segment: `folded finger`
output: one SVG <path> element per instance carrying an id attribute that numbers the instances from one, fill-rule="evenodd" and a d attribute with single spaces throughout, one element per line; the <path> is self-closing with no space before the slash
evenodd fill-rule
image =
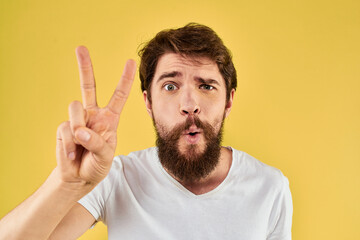
<path id="1" fill-rule="evenodd" d="M 65 127 L 61 133 L 64 150 L 66 155 L 69 160 L 74 160 L 76 156 L 76 145 L 74 141 L 73 135 L 71 131 L 70 126 Z"/>
<path id="2" fill-rule="evenodd" d="M 72 135 L 74 135 L 76 129 L 80 127 L 84 127 L 86 125 L 85 118 L 85 112 L 83 107 L 81 103 L 77 101 L 73 101 L 69 106 L 69 113 L 70 127 Z"/>
<path id="3" fill-rule="evenodd" d="M 64 122 L 58 127 L 57 134 L 57 155 L 59 159 L 59 160 L 64 161 L 68 159 L 69 160 L 74 160 L 76 156 L 76 144 L 75 144 L 73 139 L 73 135 L 70 128 L 70 123 L 68 122 Z"/>
<path id="4" fill-rule="evenodd" d="M 60 131 L 61 131 L 60 129 L 61 125 L 60 125 L 57 130 L 56 145 L 56 154 L 57 160 L 59 165 L 61 165 L 64 160 L 66 160 L 66 154 L 64 149 L 63 142 Z"/>

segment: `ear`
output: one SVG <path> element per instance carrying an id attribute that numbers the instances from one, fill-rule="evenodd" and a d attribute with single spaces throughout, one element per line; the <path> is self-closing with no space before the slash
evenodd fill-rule
<path id="1" fill-rule="evenodd" d="M 152 118 L 152 108 L 151 103 L 148 98 L 147 91 L 145 91 L 147 90 L 143 91 L 143 95 L 145 103 L 145 104 L 147 111 L 151 118 Z"/>
<path id="2" fill-rule="evenodd" d="M 225 119 L 228 116 L 231 110 L 233 102 L 234 97 L 235 89 L 232 89 L 230 93 L 230 96 L 228 102 L 226 103 L 225 110 Z"/>

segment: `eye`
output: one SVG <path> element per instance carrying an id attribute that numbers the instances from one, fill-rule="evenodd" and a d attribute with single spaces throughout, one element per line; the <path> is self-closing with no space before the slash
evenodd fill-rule
<path id="1" fill-rule="evenodd" d="M 167 84 L 164 86 L 165 90 L 169 91 L 173 91 L 177 89 L 177 87 L 173 84 Z"/>
<path id="2" fill-rule="evenodd" d="M 214 87 L 210 85 L 206 84 L 202 84 L 200 87 L 200 89 L 209 90 L 209 91 L 214 89 Z"/>

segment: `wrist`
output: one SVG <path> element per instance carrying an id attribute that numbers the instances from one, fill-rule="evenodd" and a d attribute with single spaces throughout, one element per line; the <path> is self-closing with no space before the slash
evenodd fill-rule
<path id="1" fill-rule="evenodd" d="M 63 179 L 58 168 L 55 168 L 51 174 L 50 175 L 46 182 L 49 182 L 49 186 L 54 190 L 60 194 L 60 195 L 65 197 L 69 200 L 75 202 L 79 200 L 93 189 L 96 185 L 96 184 L 84 181 L 85 180 L 78 179 L 75 181 L 67 181 Z"/>

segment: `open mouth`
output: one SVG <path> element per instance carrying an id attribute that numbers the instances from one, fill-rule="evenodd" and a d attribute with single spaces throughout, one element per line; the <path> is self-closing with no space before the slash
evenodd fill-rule
<path id="1" fill-rule="evenodd" d="M 200 132 L 190 132 L 188 133 L 190 136 L 194 136 L 198 134 Z"/>
<path id="2" fill-rule="evenodd" d="M 190 144 L 196 144 L 200 141 L 201 137 L 201 130 L 197 129 L 193 129 L 191 130 L 186 132 L 185 134 L 186 138 L 185 137 L 186 141 Z"/>
<path id="3" fill-rule="evenodd" d="M 195 125 L 191 125 L 183 134 L 186 136 L 185 138 L 187 142 L 187 143 L 192 144 L 196 144 L 200 141 L 201 137 L 202 130 L 196 126 Z"/>

